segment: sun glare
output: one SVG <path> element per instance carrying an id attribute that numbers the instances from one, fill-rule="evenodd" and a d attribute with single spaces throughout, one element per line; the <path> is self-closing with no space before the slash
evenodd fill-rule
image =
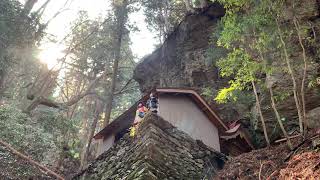
<path id="1" fill-rule="evenodd" d="M 46 64 L 49 70 L 56 67 L 58 63 L 58 59 L 62 57 L 63 55 L 63 48 L 61 47 L 53 46 L 49 46 L 51 47 L 42 48 L 42 49 L 39 53 L 38 57 L 41 63 Z"/>

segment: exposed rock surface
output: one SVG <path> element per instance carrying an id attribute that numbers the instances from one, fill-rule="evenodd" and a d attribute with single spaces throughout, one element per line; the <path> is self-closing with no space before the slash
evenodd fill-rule
<path id="1" fill-rule="evenodd" d="M 302 37 L 304 45 L 306 49 L 306 56 L 308 65 L 307 70 L 307 78 L 305 86 L 305 98 L 307 118 L 311 120 L 310 128 L 319 127 L 320 124 L 315 122 L 315 116 L 320 116 L 315 114 L 320 112 L 318 108 L 320 99 L 320 88 L 319 83 L 314 85 L 310 88 L 310 83 L 315 77 L 319 77 L 320 67 L 320 53 L 319 49 L 320 45 L 320 38 L 315 38 L 311 44 L 309 39 L 320 34 L 320 0 L 301 0 L 297 1 L 286 1 L 286 7 L 283 12 L 285 15 L 284 21 L 290 21 L 286 25 L 288 29 L 292 29 L 294 34 L 287 43 L 289 47 L 287 48 L 292 51 L 290 58 L 295 68 L 295 75 L 298 88 L 300 91 L 303 71 L 303 57 L 301 48 L 293 22 L 293 15 L 295 12 L 297 20 L 304 25 L 302 29 L 303 29 Z M 266 78 L 266 85 L 273 88 L 278 93 L 278 97 L 285 93 L 287 97 L 277 103 L 277 107 L 281 115 L 281 117 L 285 119 L 285 124 L 287 125 L 287 129 L 291 130 L 298 126 L 298 116 L 295 102 L 293 97 L 293 93 L 292 89 L 293 83 L 287 71 L 276 70 L 271 76 Z M 262 96 L 263 112 L 266 120 L 273 129 L 279 128 L 280 127 L 271 126 L 275 119 L 274 114 L 270 107 L 270 98 L 266 92 L 266 95 Z M 274 59 L 272 63 L 276 66 L 283 66 L 286 70 L 286 64 L 277 64 L 280 62 Z M 294 11 L 292 7 L 296 7 Z"/>
<path id="2" fill-rule="evenodd" d="M 116 145 L 98 157 L 89 167 L 74 178 L 83 180 L 92 179 L 125 179 L 129 180 L 134 179 L 156 180 L 175 179 L 200 179 L 207 174 L 205 170 L 209 167 L 212 174 L 212 169 L 217 169 L 223 165 L 224 157 L 221 153 L 216 152 L 199 141 L 194 140 L 183 132 L 178 130 L 170 124 L 156 115 L 152 114 L 147 114 L 139 128 L 137 136 L 133 139 L 127 134 L 116 143 Z"/>
<path id="3" fill-rule="evenodd" d="M 213 64 L 220 57 L 224 55 L 225 51 L 215 46 L 216 39 L 212 38 L 213 33 L 217 32 L 217 25 L 220 19 L 224 14 L 223 7 L 217 4 L 212 4 L 209 8 L 202 12 L 197 14 L 187 16 L 176 29 L 168 38 L 161 47 L 156 50 L 150 55 L 144 58 L 134 71 L 134 79 L 139 83 L 141 91 L 145 93 L 156 87 L 191 87 L 200 91 L 204 87 L 210 87 L 213 96 L 220 89 L 227 86 L 228 79 L 220 78 L 217 67 Z M 306 44 L 308 60 L 314 62 L 309 64 L 308 81 L 319 75 L 320 48 L 320 38 L 318 38 L 320 31 L 320 15 L 319 11 L 320 7 L 319 0 L 301 0 L 296 3 L 299 12 L 297 16 L 302 23 L 307 21 L 310 26 L 305 29 L 310 33 L 315 33 L 317 38 L 313 44 Z M 255 106 L 254 99 L 244 99 L 242 103 L 226 104 L 222 105 L 211 102 L 211 106 L 225 122 L 241 119 L 246 128 L 255 129 L 262 134 L 259 130 L 260 122 Z M 297 112 L 292 92 L 292 82 L 287 72 L 278 72 L 267 78 L 267 84 L 273 86 L 274 88 L 281 87 L 283 92 L 287 92 L 288 96 L 283 102 L 277 104 L 281 117 L 285 118 L 286 125 L 293 129 L 298 127 Z M 263 111 L 272 140 L 276 139 L 281 134 L 271 107 L 269 93 L 259 89 Z M 310 88 L 306 88 L 306 110 L 309 111 L 315 108 L 319 107 L 320 96 L 319 87 Z M 302 62 L 301 48 L 297 39 L 293 39 L 290 43 L 290 48 L 294 48 L 296 52 L 291 58 L 296 62 Z M 292 21 L 293 17 L 290 1 L 289 0 L 285 12 L 285 18 Z M 210 58 L 207 54 L 211 52 Z M 208 101 L 213 100 L 211 96 Z"/>
<path id="4" fill-rule="evenodd" d="M 307 121 L 309 125 L 310 128 L 313 128 L 320 127 L 320 107 L 318 107 L 314 109 L 309 111 L 307 114 Z"/>
<path id="5" fill-rule="evenodd" d="M 198 87 L 204 84 L 207 84 L 217 78 L 217 73 L 207 68 L 209 68 L 206 57 L 206 52 L 209 46 L 209 41 L 218 21 L 224 14 L 224 10 L 222 6 L 218 4 L 213 4 L 205 11 L 195 15 L 188 15 L 171 35 L 167 39 L 164 44 L 150 55 L 144 58 L 140 64 L 136 68 L 134 72 L 134 79 L 139 82 L 141 91 L 146 92 L 155 87 Z"/>
<path id="6" fill-rule="evenodd" d="M 214 92 L 227 85 L 227 80 L 218 76 L 218 69 L 213 64 L 211 57 L 208 56 L 208 51 L 209 47 L 215 51 L 210 53 L 218 57 L 225 53 L 224 49 L 219 48 L 214 45 L 210 45 L 210 41 L 214 42 L 217 40 L 212 37 L 212 34 L 218 29 L 217 24 L 225 12 L 223 7 L 215 2 L 209 6 L 206 10 L 186 16 L 185 18 L 176 29 L 166 40 L 163 45 L 148 56 L 142 59 L 141 63 L 137 65 L 136 69 L 134 71 L 134 79 L 139 83 L 141 92 L 146 93 L 156 87 L 176 87 L 180 88 L 185 87 L 191 87 L 200 91 L 202 87 L 210 87 Z M 222 105 L 220 106 L 213 105 L 223 119 L 227 120 L 234 120 L 238 115 L 234 107 Z M 229 113 L 222 113 L 227 111 Z"/>

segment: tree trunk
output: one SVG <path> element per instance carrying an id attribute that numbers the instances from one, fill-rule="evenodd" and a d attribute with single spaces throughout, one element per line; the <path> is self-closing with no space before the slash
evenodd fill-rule
<path id="1" fill-rule="evenodd" d="M 165 11 L 165 4 L 163 4 L 163 7 L 160 7 L 159 15 L 158 15 L 160 18 L 161 19 L 159 25 L 160 35 L 161 33 L 160 38 L 162 39 L 160 43 L 161 44 L 165 41 L 167 32 L 166 29 Z"/>
<path id="2" fill-rule="evenodd" d="M 89 127 L 91 115 L 92 110 L 95 108 L 92 104 L 92 100 L 91 98 L 87 98 L 84 104 L 85 106 L 83 113 L 81 127 L 81 129 L 83 133 L 81 134 L 83 142 L 82 140 L 82 142 L 84 145 L 81 151 L 80 160 L 80 166 L 79 170 L 82 170 L 83 165 L 85 160 L 85 154 L 86 148 L 88 141 L 87 142 L 90 132 L 90 127 Z M 93 116 L 95 116 L 94 114 Z"/>
<path id="3" fill-rule="evenodd" d="M 304 135 L 307 131 L 307 129 L 308 123 L 306 119 L 305 94 L 305 90 L 304 92 L 305 87 L 305 83 L 307 74 L 307 60 L 305 47 L 302 41 L 302 38 L 300 32 L 300 25 L 296 17 L 294 17 L 294 24 L 298 35 L 299 43 L 302 49 L 302 53 L 304 65 L 303 72 L 303 76 L 301 84 L 301 88 L 300 92 L 302 105 L 302 115 L 303 119 L 302 119 L 304 126 Z"/>
<path id="4" fill-rule="evenodd" d="M 30 13 L 34 6 L 37 2 L 39 0 L 27 0 L 24 5 L 23 11 L 21 12 L 25 15 L 28 15 Z"/>
<path id="5" fill-rule="evenodd" d="M 291 65 L 290 59 L 287 51 L 286 44 L 284 41 L 280 27 L 280 25 L 278 21 L 278 19 L 276 19 L 276 22 L 279 35 L 280 39 L 281 42 L 283 47 L 285 58 L 285 59 L 287 66 L 290 75 L 293 83 L 293 89 L 292 89 L 294 96 L 294 98 L 296 106 L 299 119 L 299 124 L 300 132 L 302 135 L 304 131 L 303 126 L 303 118 L 301 114 L 301 108 L 297 91 L 297 85 L 295 76 L 292 68 Z"/>
<path id="6" fill-rule="evenodd" d="M 164 10 L 164 14 L 163 17 L 164 15 L 165 30 L 165 35 L 166 33 L 165 37 L 165 39 L 168 33 L 169 33 L 171 24 L 170 23 L 169 19 L 170 11 L 170 4 L 169 0 L 165 0 Z"/>
<path id="7" fill-rule="evenodd" d="M 255 85 L 254 81 L 251 81 L 254 92 L 255 98 L 256 98 L 256 102 L 257 110 L 258 110 L 262 125 L 265 138 L 268 148 L 270 145 L 270 141 L 268 136 L 266 127 L 265 122 L 265 120 L 261 110 L 261 107 L 259 97 L 256 89 L 256 85 Z"/>
<path id="8" fill-rule="evenodd" d="M 105 109 L 105 115 L 103 124 L 103 128 L 109 124 L 112 108 L 112 103 L 114 98 L 114 94 L 116 86 L 118 70 L 118 67 L 121 56 L 121 52 L 122 38 L 123 37 L 126 20 L 127 8 L 128 3 L 127 0 L 123 0 L 119 5 L 115 4 L 115 12 L 117 20 L 117 33 L 115 49 L 115 54 L 113 66 L 113 73 L 111 83 L 111 88 L 109 92 L 109 96 L 107 99 Z"/>
<path id="9" fill-rule="evenodd" d="M 283 133 L 283 134 L 287 140 L 288 147 L 289 147 L 291 151 L 293 148 L 291 141 L 288 135 L 286 130 L 285 129 L 281 120 L 281 118 L 277 109 L 276 106 L 274 98 L 272 86 L 269 87 L 268 88 L 270 93 L 271 103 L 272 107 L 278 122 L 281 129 Z M 267 62 L 266 61 L 264 57 L 262 52 L 261 49 L 258 49 L 259 54 L 262 61 L 262 62 Z M 266 68 L 266 63 L 265 64 L 264 68 Z M 254 34 L 255 36 L 255 33 Z"/>
<path id="10" fill-rule="evenodd" d="M 89 130 L 89 134 L 85 148 L 84 152 L 83 153 L 83 157 L 81 161 L 80 170 L 82 170 L 87 164 L 90 151 L 90 149 L 92 141 L 95 131 L 95 130 L 97 126 L 101 111 L 101 105 L 96 102 L 96 108 L 94 117 L 93 121 Z"/>
<path id="11" fill-rule="evenodd" d="M 293 148 L 291 141 L 288 135 L 286 130 L 285 129 L 281 120 L 281 118 L 276 107 L 276 106 L 273 93 L 272 87 L 269 88 L 269 89 L 271 101 L 271 104 L 274 112 L 276 116 L 276 118 L 283 133 L 283 134 L 287 140 L 288 147 L 289 147 L 291 151 Z"/>
<path id="12" fill-rule="evenodd" d="M 47 6 L 50 2 L 52 0 L 47 0 L 36 12 L 37 15 L 39 15 L 39 17 L 43 17 L 42 16 L 44 12 L 47 7 Z"/>

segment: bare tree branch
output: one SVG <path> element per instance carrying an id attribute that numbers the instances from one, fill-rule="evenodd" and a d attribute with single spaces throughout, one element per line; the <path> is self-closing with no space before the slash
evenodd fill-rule
<path id="1" fill-rule="evenodd" d="M 64 56 L 58 60 L 58 63 L 51 68 L 48 73 L 47 76 L 51 76 L 50 75 L 54 70 L 58 64 L 62 62 L 64 63 L 66 59 L 69 55 L 72 52 L 80 45 L 85 42 L 88 38 L 97 32 L 98 32 L 100 27 L 105 24 L 108 20 L 109 19 L 106 19 L 93 30 L 84 38 L 79 42 L 72 47 L 70 45 Z"/>
<path id="2" fill-rule="evenodd" d="M 36 12 L 36 14 L 38 14 L 40 18 L 42 16 L 47 6 L 51 0 L 48 0 L 39 8 L 38 9 Z"/>
<path id="3" fill-rule="evenodd" d="M 125 89 L 122 91 L 120 91 L 113 94 L 117 96 L 120 95 L 121 95 L 121 94 L 133 91 L 137 91 L 135 90 L 140 86 L 133 86 L 133 87 L 126 89 Z"/>
<path id="4" fill-rule="evenodd" d="M 30 100 L 34 100 L 33 101 L 24 111 L 25 113 L 29 113 L 33 110 L 39 105 L 44 105 L 50 107 L 62 109 L 73 105 L 80 101 L 80 100 L 88 95 L 93 94 L 92 89 L 94 89 L 94 88 L 99 81 L 100 79 L 104 77 L 106 73 L 104 72 L 98 77 L 90 83 L 85 91 L 81 93 L 70 98 L 67 102 L 63 103 L 56 102 L 47 98 L 43 97 L 44 96 L 39 96 L 35 98 L 34 96 L 30 96 L 26 97 Z"/>
<path id="5" fill-rule="evenodd" d="M 45 27 L 47 27 L 53 19 L 54 19 L 63 12 L 69 9 L 65 7 L 67 6 L 67 5 L 70 1 L 69 7 L 73 2 L 75 0 L 66 0 L 62 7 L 60 7 L 60 8 L 49 20 L 45 23 Z"/>
<path id="6" fill-rule="evenodd" d="M 22 13 L 24 15 L 28 15 L 31 11 L 34 6 L 37 2 L 37 0 L 27 0 L 24 5 L 24 7 Z"/>
<path id="7" fill-rule="evenodd" d="M 119 91 L 114 93 L 116 96 L 116 94 L 120 94 L 125 88 L 127 88 L 128 85 L 132 82 L 133 78 L 132 78 L 127 81 L 127 82 Z"/>

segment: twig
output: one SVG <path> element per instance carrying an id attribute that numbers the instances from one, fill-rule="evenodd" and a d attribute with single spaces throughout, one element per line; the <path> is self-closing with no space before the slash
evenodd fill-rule
<path id="1" fill-rule="evenodd" d="M 5 142 L 0 139 L 0 144 L 7 148 L 10 152 L 25 160 L 27 160 L 31 164 L 35 166 L 41 170 L 42 170 L 55 177 L 60 180 L 64 180 L 64 178 L 60 175 L 56 173 L 44 166 L 37 162 L 33 160 L 29 157 L 21 153 L 13 148 L 12 146 Z"/>
<path id="2" fill-rule="evenodd" d="M 118 94 L 122 93 L 123 90 L 130 84 L 133 79 L 132 77 L 131 79 L 129 79 L 125 85 L 120 89 L 122 90 L 118 90 L 120 91 L 114 93 L 114 94 Z"/>
<path id="3" fill-rule="evenodd" d="M 279 170 L 275 170 L 271 175 L 266 178 L 266 180 L 271 180 L 271 179 L 275 174 L 279 172 Z"/>
<path id="4" fill-rule="evenodd" d="M 280 139 L 277 140 L 273 142 L 275 143 L 279 143 L 287 140 L 287 138 L 284 138 Z M 295 139 L 293 138 L 301 137 L 301 134 L 296 134 L 298 135 L 290 136 L 289 139 Z"/>
<path id="5" fill-rule="evenodd" d="M 261 180 L 261 176 L 262 168 L 264 164 L 263 162 L 262 164 L 260 160 L 260 164 L 259 175 L 259 180 Z"/>
<path id="6" fill-rule="evenodd" d="M 263 163 L 262 164 L 260 160 L 260 162 L 261 166 L 260 164 L 259 176 L 259 180 L 262 180 L 261 175 L 263 167 L 265 164 L 270 164 L 275 168 L 274 162 L 270 161 L 267 161 Z"/>
<path id="7" fill-rule="evenodd" d="M 302 145 L 304 145 L 306 142 L 311 140 L 320 135 L 315 135 L 311 137 L 307 139 L 307 138 L 305 139 L 300 143 L 292 150 L 291 151 L 284 160 L 284 162 L 288 161 L 291 157 L 292 155 L 296 153 L 299 149 L 300 147 L 301 149 Z"/>
<path id="8" fill-rule="evenodd" d="M 303 146 L 302 145 L 307 141 L 305 140 L 304 140 L 299 144 L 297 145 L 299 146 L 297 146 L 292 150 L 291 151 L 284 160 L 284 162 L 288 161 L 291 157 L 292 155 L 296 153 L 299 148 Z"/>

